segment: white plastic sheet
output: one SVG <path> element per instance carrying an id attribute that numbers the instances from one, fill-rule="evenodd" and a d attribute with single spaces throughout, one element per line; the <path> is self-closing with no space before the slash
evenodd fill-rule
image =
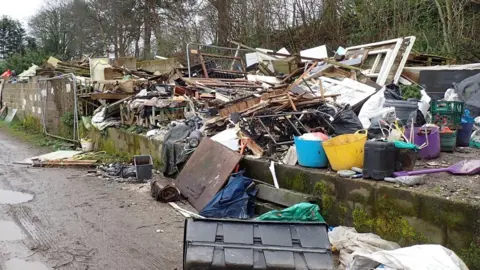
<path id="1" fill-rule="evenodd" d="M 377 235 L 370 233 L 359 233 L 353 228 L 340 226 L 335 228 L 330 232 L 328 234 L 330 242 L 340 253 L 340 261 L 343 267 L 347 267 L 352 261 L 354 252 L 363 252 L 363 254 L 370 254 L 378 251 L 387 250 L 393 250 L 401 247 L 396 243 L 384 240 Z"/>
<path id="2" fill-rule="evenodd" d="M 417 246 L 408 247 L 389 251 L 385 250 L 373 253 L 374 254 L 366 254 L 359 251 L 353 254 L 352 264 L 346 269 L 351 270 L 361 270 L 374 268 L 381 264 L 383 265 L 385 269 L 406 270 L 468 270 L 467 266 L 464 263 L 454 252 L 440 245 L 415 245 Z"/>
<path id="3" fill-rule="evenodd" d="M 383 88 L 370 97 L 364 104 L 358 116 L 361 122 L 364 129 L 368 129 L 371 125 L 370 119 L 380 116 L 384 116 L 390 113 L 395 111 L 394 107 L 383 108 L 384 102 L 385 104 L 385 99 L 384 94 L 385 88 Z"/>

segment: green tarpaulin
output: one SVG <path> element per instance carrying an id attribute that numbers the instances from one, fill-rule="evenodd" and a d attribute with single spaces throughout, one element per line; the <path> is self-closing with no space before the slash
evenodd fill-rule
<path id="1" fill-rule="evenodd" d="M 273 210 L 260 216 L 255 220 L 274 221 L 292 221 L 301 222 L 305 221 L 326 222 L 321 215 L 319 206 L 314 204 L 308 203 L 300 203 L 295 205 L 280 211 L 281 210 Z"/>

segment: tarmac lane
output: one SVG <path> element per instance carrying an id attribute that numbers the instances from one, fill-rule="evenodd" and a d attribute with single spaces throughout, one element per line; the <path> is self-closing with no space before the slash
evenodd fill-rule
<path id="1" fill-rule="evenodd" d="M 14 162 L 49 152 L 49 150 L 33 147 L 13 137 L 4 130 L 0 130 L 0 270 L 103 269 L 182 269 L 183 253 L 183 236 L 184 218 L 167 204 L 156 202 L 151 198 L 149 186 L 145 184 L 130 184 L 120 183 L 94 176 L 88 176 L 86 170 L 65 168 L 38 168 L 14 164 Z"/>

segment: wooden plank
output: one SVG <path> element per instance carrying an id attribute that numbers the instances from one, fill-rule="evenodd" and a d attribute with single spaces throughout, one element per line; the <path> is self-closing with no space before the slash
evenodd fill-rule
<path id="1" fill-rule="evenodd" d="M 95 167 L 97 163 L 97 160 L 81 160 L 65 159 L 63 160 L 42 161 L 41 161 L 37 163 L 34 161 L 34 167 Z"/>
<path id="2" fill-rule="evenodd" d="M 296 70 L 292 72 L 286 77 L 281 81 L 281 84 L 287 83 L 292 77 L 302 74 L 303 68 L 297 68 Z"/>
<path id="3" fill-rule="evenodd" d="M 319 80 L 319 84 L 320 90 L 321 98 L 324 102 L 325 99 L 324 94 L 324 89 L 323 84 L 321 80 Z"/>
<path id="4" fill-rule="evenodd" d="M 176 186 L 180 189 L 181 192 L 198 211 L 201 211 L 214 196 L 224 185 L 232 172 L 241 159 L 241 155 L 210 139 L 205 137 L 187 162 L 175 181 Z"/>
<path id="5" fill-rule="evenodd" d="M 262 157 L 264 152 L 264 149 L 260 146 L 253 140 L 251 138 L 241 131 L 239 131 L 238 134 L 241 139 L 246 143 L 246 147 L 250 149 L 256 157 Z"/>
<path id="6" fill-rule="evenodd" d="M 287 207 L 289 207 L 302 202 L 316 202 L 318 198 L 314 196 L 306 194 L 296 192 L 282 188 L 278 189 L 273 186 L 267 184 L 256 180 L 256 186 L 258 189 L 257 198 L 261 200 L 269 202 Z"/>
<path id="7" fill-rule="evenodd" d="M 291 94 L 287 94 L 288 99 L 294 111 L 297 111 L 297 109 L 290 95 Z"/>
<path id="8" fill-rule="evenodd" d="M 306 71 L 291 84 L 287 87 L 287 91 L 290 91 L 296 85 L 306 76 L 307 76 L 312 69 L 316 66 L 317 66 L 318 62 L 314 62 Z"/>
<path id="9" fill-rule="evenodd" d="M 199 53 L 199 57 L 201 62 L 201 64 L 204 74 L 205 78 L 209 78 L 207 70 L 204 59 L 201 53 Z"/>
<path id="10" fill-rule="evenodd" d="M 105 99 L 106 100 L 121 100 L 129 97 L 133 95 L 132 94 L 124 93 L 95 93 L 90 95 L 90 98 L 93 100 Z"/>

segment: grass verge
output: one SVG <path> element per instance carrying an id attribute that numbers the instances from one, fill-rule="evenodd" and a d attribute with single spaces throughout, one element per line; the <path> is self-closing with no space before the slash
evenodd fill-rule
<path id="1" fill-rule="evenodd" d="M 21 121 L 15 119 L 15 120 L 10 123 L 7 123 L 3 121 L 0 121 L 0 130 L 4 131 L 9 134 L 16 138 L 38 147 L 42 147 L 49 148 L 55 151 L 60 150 L 70 150 L 76 147 L 73 143 L 67 142 L 62 140 L 47 136 L 37 130 L 34 130 L 25 126 Z"/>
<path id="2" fill-rule="evenodd" d="M 51 137 L 44 134 L 37 128 L 30 124 L 29 124 L 16 119 L 10 123 L 0 121 L 0 130 L 16 138 L 34 146 L 45 148 L 53 151 L 64 150 L 69 150 L 76 149 L 79 145 L 69 142 Z M 101 163 L 108 164 L 117 162 L 124 163 L 130 163 L 132 160 L 125 157 L 114 155 L 102 151 L 98 152 L 93 152 L 84 154 L 78 159 L 89 160 L 97 160 Z"/>

